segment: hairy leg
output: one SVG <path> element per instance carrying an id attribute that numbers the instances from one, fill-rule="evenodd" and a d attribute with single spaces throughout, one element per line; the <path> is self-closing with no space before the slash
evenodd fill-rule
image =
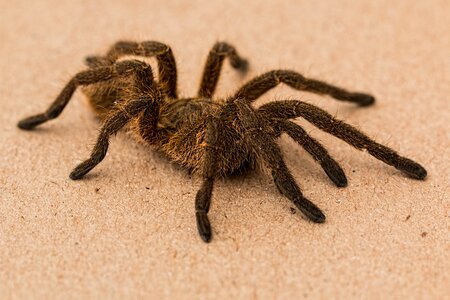
<path id="1" fill-rule="evenodd" d="M 195 201 L 196 221 L 199 234 L 203 241 L 210 242 L 212 235 L 210 223 L 207 214 L 208 214 L 211 201 L 214 179 L 216 175 L 216 150 L 215 146 L 217 141 L 219 132 L 217 120 L 208 120 L 206 135 L 204 142 L 205 150 L 205 154 L 202 173 L 203 179 L 202 185 L 196 196 Z"/>
<path id="2" fill-rule="evenodd" d="M 126 105 L 117 110 L 114 115 L 106 119 L 101 129 L 95 145 L 89 158 L 80 164 L 71 172 L 69 177 L 74 180 L 80 179 L 85 175 L 104 159 L 108 149 L 110 136 L 118 132 L 123 126 L 127 124 L 129 120 L 145 109 L 153 99 L 139 99 L 129 101 Z"/>
<path id="3" fill-rule="evenodd" d="M 317 127 L 343 140 L 354 147 L 360 150 L 366 149 L 371 155 L 389 165 L 390 165 L 416 179 L 424 179 L 427 174 L 426 170 L 419 164 L 405 157 L 400 156 L 393 150 L 376 142 L 352 126 L 342 121 L 335 118 L 325 111 L 313 105 L 300 101 L 290 100 L 269 103 L 262 106 L 257 111 L 267 118 L 280 118 L 285 119 L 302 117 Z"/>
<path id="4" fill-rule="evenodd" d="M 271 168 L 274 181 L 280 192 L 293 202 L 296 207 L 312 221 L 318 223 L 323 223 L 325 220 L 325 216 L 321 210 L 314 204 L 307 199 L 302 195 L 301 191 L 283 160 L 281 152 L 279 148 L 272 137 L 261 129 L 257 116 L 251 107 L 245 103 L 238 100 L 235 102 L 238 109 L 238 117 L 244 129 L 250 136 L 251 142 L 254 146 L 254 150 L 257 151 L 267 165 Z"/>
<path id="5" fill-rule="evenodd" d="M 199 97 L 210 98 L 213 94 L 215 90 L 220 74 L 224 59 L 228 57 L 230 61 L 231 66 L 236 69 L 242 72 L 246 72 L 248 68 L 248 61 L 240 57 L 234 47 L 224 42 L 217 42 L 213 47 L 208 56 L 204 69 L 198 94 Z"/>
<path id="6" fill-rule="evenodd" d="M 170 47 L 162 43 L 154 41 L 145 41 L 140 43 L 129 41 L 119 41 L 113 45 L 104 57 L 100 56 L 90 56 L 86 58 L 87 65 L 92 67 L 103 66 L 114 63 L 119 58 L 126 55 L 130 55 L 148 57 L 156 56 L 159 72 L 159 82 L 163 87 L 164 92 L 171 98 L 177 98 L 177 72 L 175 59 Z"/>
<path id="7" fill-rule="evenodd" d="M 339 187 L 343 187 L 347 186 L 347 179 L 344 172 L 337 162 L 331 157 L 326 149 L 317 141 L 308 135 L 306 131 L 300 126 L 290 121 L 278 119 L 279 120 L 274 120 L 274 126 L 279 133 L 284 132 L 299 144 L 313 157 L 315 161 L 319 163 L 330 179 Z"/>
<path id="8" fill-rule="evenodd" d="M 153 77 L 151 67 L 146 63 L 134 60 L 126 60 L 110 66 L 96 68 L 80 72 L 73 77 L 66 85 L 55 100 L 45 112 L 23 119 L 18 123 L 18 127 L 25 130 L 30 130 L 39 125 L 50 120 L 57 118 L 70 100 L 77 87 L 109 80 L 115 77 L 122 76 L 127 76 L 133 74 L 137 74 L 136 82 L 143 85 L 150 86 L 153 84 Z"/>
<path id="9" fill-rule="evenodd" d="M 318 80 L 306 78 L 302 75 L 294 71 L 288 70 L 274 70 L 263 74 L 251 80 L 240 88 L 230 100 L 236 99 L 240 99 L 249 104 L 271 89 L 277 86 L 278 84 L 283 83 L 295 89 L 303 91 L 307 91 L 319 94 L 326 94 L 338 100 L 353 102 L 361 106 L 365 106 L 373 104 L 376 99 L 372 96 L 367 94 L 355 92 L 350 92 L 342 88 L 340 88 Z"/>

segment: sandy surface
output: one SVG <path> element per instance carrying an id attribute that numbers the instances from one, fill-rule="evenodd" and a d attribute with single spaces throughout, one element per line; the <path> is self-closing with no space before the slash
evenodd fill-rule
<path id="1" fill-rule="evenodd" d="M 0 298 L 44 299 L 134 299 L 138 298 L 195 299 L 209 298 L 282 299 L 307 298 L 412 299 L 449 299 L 450 289 L 449 187 L 450 127 L 450 1 L 295 1 L 262 5 L 261 1 L 227 2 L 130 1 L 33 1 L 4 1 L 0 1 L 0 114 Z M 210 214 L 215 238 L 205 245 L 196 234 L 193 197 L 202 182 L 122 133 L 113 138 L 107 158 L 84 180 L 73 182 L 67 177 L 71 169 L 87 157 L 95 140 L 99 124 L 84 103 L 82 94 L 77 92 L 60 118 L 31 133 L 16 129 L 18 119 L 45 109 L 72 75 L 84 68 L 82 61 L 85 55 L 102 53 L 117 39 L 157 40 L 170 44 L 176 56 L 179 70 L 179 92 L 186 96 L 195 95 L 206 54 L 216 40 L 227 40 L 252 62 L 249 74 L 242 79 L 226 63 L 217 96 L 228 96 L 245 80 L 270 69 L 287 68 L 349 88 L 373 93 L 379 102 L 371 108 L 359 108 L 327 98 L 281 87 L 265 95 L 259 103 L 273 99 L 296 98 L 316 104 L 362 129 L 373 137 L 426 166 L 429 176 L 425 182 L 409 179 L 394 169 L 299 120 L 311 134 L 320 139 L 346 171 L 350 185 L 344 189 L 336 188 L 303 149 L 284 136 L 280 142 L 288 164 L 306 195 L 327 213 L 327 222 L 320 226 L 304 220 L 299 213 L 291 214 L 291 203 L 279 194 L 269 176 L 257 173 L 217 182 Z"/>

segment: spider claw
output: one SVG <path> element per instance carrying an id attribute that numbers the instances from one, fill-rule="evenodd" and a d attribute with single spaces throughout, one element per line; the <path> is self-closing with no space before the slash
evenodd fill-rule
<path id="1" fill-rule="evenodd" d="M 210 223 L 206 213 L 204 212 L 196 212 L 196 216 L 197 226 L 199 234 L 203 241 L 207 243 L 211 241 L 212 236 Z"/>

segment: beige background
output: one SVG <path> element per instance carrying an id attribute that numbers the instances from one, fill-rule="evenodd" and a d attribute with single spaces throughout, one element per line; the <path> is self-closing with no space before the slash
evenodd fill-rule
<path id="1" fill-rule="evenodd" d="M 133 1 L 11 1 L 1 0 L 0 5 L 0 125 L 0 298 L 43 298 L 47 299 L 94 298 L 101 299 L 168 298 L 245 298 L 249 299 L 338 298 L 396 299 L 405 298 L 449 299 L 450 290 L 449 189 L 450 125 L 450 1 L 266 1 L 225 2 Z M 113 139 L 107 158 L 83 181 L 68 180 L 69 171 L 88 155 L 97 133 L 98 123 L 77 93 L 60 118 L 30 133 L 16 129 L 18 119 L 44 110 L 71 76 L 84 68 L 82 61 L 85 55 L 104 52 L 117 39 L 158 40 L 170 44 L 176 56 L 179 70 L 179 92 L 186 96 L 195 94 L 207 52 L 216 40 L 225 40 L 236 45 L 242 55 L 249 58 L 252 67 L 246 79 L 274 68 L 292 68 L 304 74 L 350 88 L 376 94 L 378 102 L 374 107 L 361 109 L 326 98 L 281 87 L 271 92 L 259 103 L 273 99 L 298 98 L 318 105 L 426 166 L 430 177 L 424 182 L 411 180 L 393 169 L 306 124 L 308 131 L 323 142 L 347 172 L 349 187 L 337 189 L 303 150 L 286 137 L 280 141 L 288 164 L 306 195 L 326 212 L 328 219 L 324 225 L 312 224 L 290 210 L 291 204 L 278 193 L 269 177 L 256 173 L 217 182 L 210 215 L 215 237 L 211 244 L 204 244 L 197 235 L 193 210 L 194 196 L 201 182 L 122 133 Z M 227 96 L 244 81 L 226 64 L 217 96 Z"/>

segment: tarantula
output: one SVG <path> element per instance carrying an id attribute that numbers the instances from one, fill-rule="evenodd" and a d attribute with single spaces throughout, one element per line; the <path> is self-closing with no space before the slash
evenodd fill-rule
<path id="1" fill-rule="evenodd" d="M 284 132 L 305 149 L 318 163 L 336 186 L 343 187 L 347 185 L 346 174 L 320 143 L 308 135 L 304 128 L 289 120 L 302 117 L 320 129 L 341 139 L 360 150 L 365 150 L 374 157 L 416 179 L 424 180 L 428 172 L 419 164 L 399 155 L 393 150 L 376 142 L 355 128 L 335 118 L 320 108 L 298 100 L 275 101 L 255 108 L 251 104 L 264 93 L 282 83 L 299 90 L 328 95 L 338 100 L 351 102 L 361 106 L 374 104 L 375 98 L 365 93 L 351 92 L 318 80 L 306 78 L 297 72 L 289 70 L 276 70 L 265 73 L 247 82 L 232 96 L 225 99 L 212 99 L 217 84 L 224 59 L 228 58 L 232 67 L 243 73 L 247 70 L 248 62 L 239 55 L 233 46 L 224 42 L 216 43 L 208 55 L 197 97 L 180 99 L 177 95 L 177 75 L 175 59 L 169 46 L 155 41 L 138 42 L 121 41 L 113 45 L 105 56 L 90 56 L 86 58 L 87 70 L 77 73 L 66 85 L 55 100 L 45 112 L 24 119 L 17 124 L 19 128 L 29 130 L 45 122 L 58 117 L 71 98 L 77 87 L 82 86 L 93 108 L 103 123 L 96 143 L 89 158 L 77 166 L 70 174 L 70 179 L 79 180 L 102 161 L 106 154 L 111 136 L 127 124 L 145 142 L 166 154 L 168 158 L 201 175 L 203 182 L 195 197 L 195 212 L 198 231 L 203 241 L 209 242 L 212 236 L 210 223 L 207 216 L 210 205 L 214 181 L 218 176 L 227 175 L 261 164 L 270 170 L 276 186 L 307 218 L 317 223 L 323 223 L 326 217 L 317 206 L 305 198 L 286 165 L 276 140 Z M 158 79 L 154 78 L 151 66 L 143 61 L 134 59 L 119 60 L 120 57 L 129 56 L 156 57 L 158 68 Z"/>

